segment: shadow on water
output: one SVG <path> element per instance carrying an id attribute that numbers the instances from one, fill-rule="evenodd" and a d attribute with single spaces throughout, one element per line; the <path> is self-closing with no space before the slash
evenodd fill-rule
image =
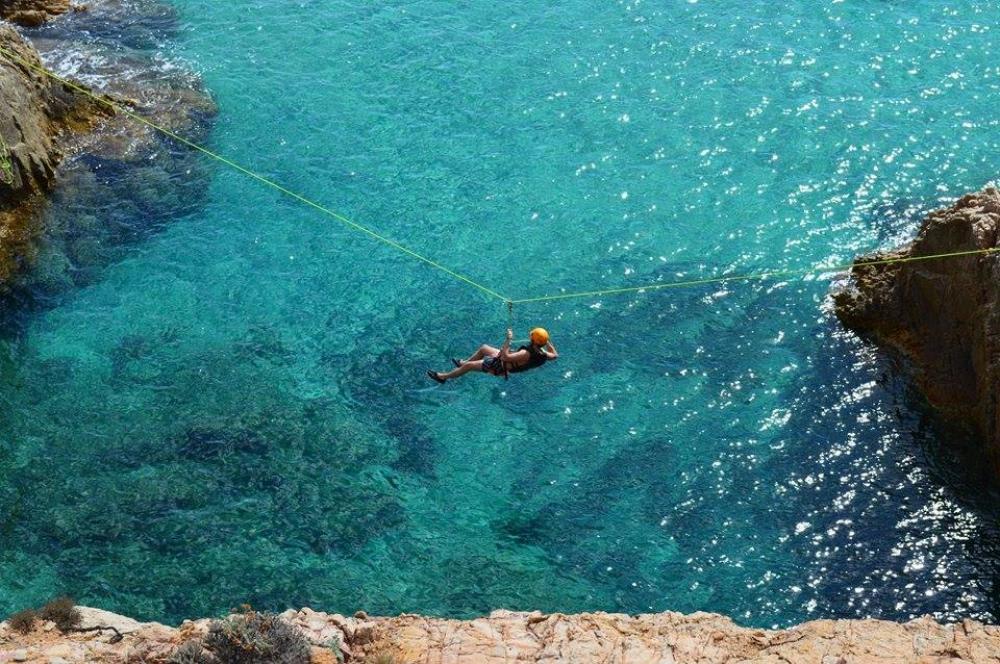
<path id="1" fill-rule="evenodd" d="M 929 406 L 913 382 L 905 360 L 841 330 L 833 316 L 826 316 L 820 326 L 823 342 L 810 365 L 811 378 L 799 388 L 783 444 L 803 451 L 776 458 L 764 473 L 786 476 L 780 500 L 795 501 L 799 524 L 787 533 L 789 544 L 808 565 L 807 585 L 816 589 L 815 603 L 806 602 L 808 612 L 831 617 L 878 617 L 902 619 L 928 614 L 951 621 L 968 615 L 992 621 L 998 613 L 996 590 L 1000 566 L 1000 494 L 982 472 L 976 436 L 966 427 L 942 417 Z M 863 423 L 859 433 L 849 430 Z"/>
<path id="2" fill-rule="evenodd" d="M 984 443 L 971 426 L 947 419 L 929 405 L 923 395 L 909 377 L 907 362 L 896 359 L 892 364 L 892 370 L 900 372 L 906 400 L 918 418 L 913 437 L 921 453 L 921 459 L 932 481 L 944 488 L 944 495 L 964 510 L 976 517 L 976 532 L 964 541 L 967 556 L 977 562 L 980 589 L 991 602 L 985 608 L 994 620 L 1000 615 L 1000 519 L 1000 487 L 991 472 L 990 464 L 984 462 Z M 940 515 L 941 521 L 947 524 L 957 520 L 946 512 Z"/>

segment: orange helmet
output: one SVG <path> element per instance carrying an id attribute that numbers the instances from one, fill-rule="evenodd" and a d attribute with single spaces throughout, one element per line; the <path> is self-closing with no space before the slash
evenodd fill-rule
<path id="1" fill-rule="evenodd" d="M 530 335 L 530 339 L 532 343 L 538 346 L 545 346 L 549 341 L 549 333 L 543 328 L 539 327 L 531 330 Z"/>

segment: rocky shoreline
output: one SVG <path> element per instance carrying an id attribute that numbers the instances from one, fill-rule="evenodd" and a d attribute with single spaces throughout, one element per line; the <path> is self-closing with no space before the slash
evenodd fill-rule
<path id="1" fill-rule="evenodd" d="M 55 183 L 56 172 L 72 134 L 89 131 L 102 119 L 111 115 L 110 111 L 83 95 L 54 82 L 33 70 L 7 58 L 0 60 L 0 95 L 7 105 L 8 114 L 0 118 L 0 142 L 3 171 L 0 181 L 0 284 L 8 283 L 17 272 L 31 263 L 35 252 L 35 240 L 40 230 L 40 214 Z M 13 27 L 0 24 L 0 47 L 33 66 L 41 66 L 40 56 Z"/>
<path id="2" fill-rule="evenodd" d="M 208 183 L 207 169 L 197 155 L 131 119 L 7 58 L 0 58 L 0 97 L 9 102 L 10 116 L 0 119 L 0 137 L 9 154 L 9 174 L 0 185 L 0 292 L 14 289 L 43 296 L 93 281 L 104 267 L 122 258 L 128 245 L 161 228 L 165 223 L 199 207 Z M 191 140 L 205 141 L 217 109 L 195 73 L 165 62 L 155 45 L 173 37 L 180 26 L 172 9 L 156 0 L 123 3 L 118 0 L 95 0 L 84 6 L 51 0 L 17 0 L 0 6 L 0 16 L 20 25 L 19 29 L 0 23 L 0 46 L 35 64 L 44 65 Z"/>
<path id="3" fill-rule="evenodd" d="M 463 621 L 404 615 L 393 617 L 369 617 L 359 612 L 353 618 L 306 609 L 286 611 L 280 616 L 301 631 L 311 644 L 311 661 L 317 664 L 376 661 L 403 663 L 462 664 L 525 662 L 614 662 L 624 664 L 710 663 L 921 664 L 1000 663 L 1000 628 L 969 620 L 946 626 L 925 617 L 902 624 L 879 620 L 816 620 L 784 630 L 744 629 L 721 615 L 705 613 L 686 615 L 671 612 L 633 616 L 599 613 L 569 615 L 496 611 L 485 617 Z M 50 622 L 25 635 L 16 632 L 6 623 L 0 624 L 0 662 L 42 662 L 53 664 L 76 662 L 128 662 L 165 663 L 179 646 L 208 632 L 210 620 L 186 621 L 177 628 L 154 623 L 143 623 L 105 611 L 80 607 L 83 619 L 78 631 L 63 634 Z"/>
<path id="4" fill-rule="evenodd" d="M 1000 294 L 1000 255 L 986 252 L 1000 247 L 1000 191 L 992 187 L 960 198 L 951 207 L 933 212 L 923 221 L 914 241 L 899 250 L 860 257 L 855 263 L 849 285 L 834 295 L 836 314 L 846 326 L 902 354 L 910 361 L 914 378 L 929 402 L 955 421 L 971 424 L 979 436 L 981 461 L 995 480 L 1000 479 Z M 945 254 L 955 252 L 984 252 L 945 258 L 873 264 L 869 262 Z"/>

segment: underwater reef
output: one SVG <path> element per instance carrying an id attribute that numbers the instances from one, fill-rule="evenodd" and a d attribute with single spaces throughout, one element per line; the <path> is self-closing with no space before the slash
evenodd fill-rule
<path id="1" fill-rule="evenodd" d="M 856 259 L 848 285 L 834 294 L 836 314 L 845 325 L 902 354 L 909 362 L 914 377 L 929 403 L 953 419 L 973 425 L 981 443 L 981 461 L 994 480 L 1000 479 L 1000 272 L 1000 256 L 987 250 L 997 249 L 1000 232 L 1000 191 L 992 187 L 960 198 L 951 207 L 931 212 L 923 221 L 913 242 L 895 251 L 875 253 Z M 917 261 L 913 258 L 960 252 L 979 252 Z M 868 263 L 900 259 L 904 262 Z"/>

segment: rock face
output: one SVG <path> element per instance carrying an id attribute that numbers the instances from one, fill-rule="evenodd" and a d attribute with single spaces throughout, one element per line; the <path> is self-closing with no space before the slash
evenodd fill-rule
<path id="1" fill-rule="evenodd" d="M 984 457 L 995 478 L 1000 478 L 1000 426 L 998 404 L 1000 397 L 1000 254 L 988 253 L 866 266 L 865 261 L 916 257 L 997 248 L 1000 229 L 1000 191 L 992 188 L 960 198 L 952 207 L 930 213 L 910 245 L 894 252 L 861 257 L 854 264 L 851 283 L 834 296 L 836 312 L 845 325 L 903 353 L 912 361 L 915 377 L 930 403 L 956 419 L 972 423 L 983 441 Z"/>
<path id="2" fill-rule="evenodd" d="M 28 27 L 35 27 L 41 25 L 51 18 L 67 12 L 73 7 L 68 0 L 0 0 L 0 18 Z"/>
<path id="3" fill-rule="evenodd" d="M 942 626 L 927 617 L 904 624 L 876 620 L 812 621 L 787 630 L 744 629 L 723 616 L 704 613 L 685 615 L 671 612 L 636 616 L 598 613 L 571 615 L 496 611 L 489 616 L 469 621 L 446 620 L 407 615 L 391 618 L 346 617 L 305 610 L 282 613 L 284 618 L 299 628 L 312 644 L 312 663 L 376 661 L 378 656 L 392 656 L 397 663 L 466 664 L 525 662 L 614 662 L 620 664 L 800 663 L 817 664 L 997 664 L 1000 660 L 1000 628 L 971 621 Z M 49 623 L 24 636 L 0 624 L 0 660 L 38 662 L 166 662 L 171 652 L 185 641 L 206 634 L 210 620 L 187 621 L 177 629 L 154 623 L 140 623 L 102 611 L 83 609 L 83 628 L 108 628 L 62 635 Z"/>
<path id="4" fill-rule="evenodd" d="M 71 131 L 88 129 L 111 113 L 89 98 L 50 80 L 42 75 L 5 57 L 0 57 L 0 97 L 4 104 L 4 112 L 0 116 L 0 284 L 7 282 L 20 266 L 31 260 L 33 252 L 32 240 L 40 230 L 37 223 L 39 209 L 44 197 L 51 189 L 57 167 L 61 159 L 64 139 Z M 0 47 L 33 65 L 42 66 L 38 54 L 12 27 L 0 24 Z"/>

